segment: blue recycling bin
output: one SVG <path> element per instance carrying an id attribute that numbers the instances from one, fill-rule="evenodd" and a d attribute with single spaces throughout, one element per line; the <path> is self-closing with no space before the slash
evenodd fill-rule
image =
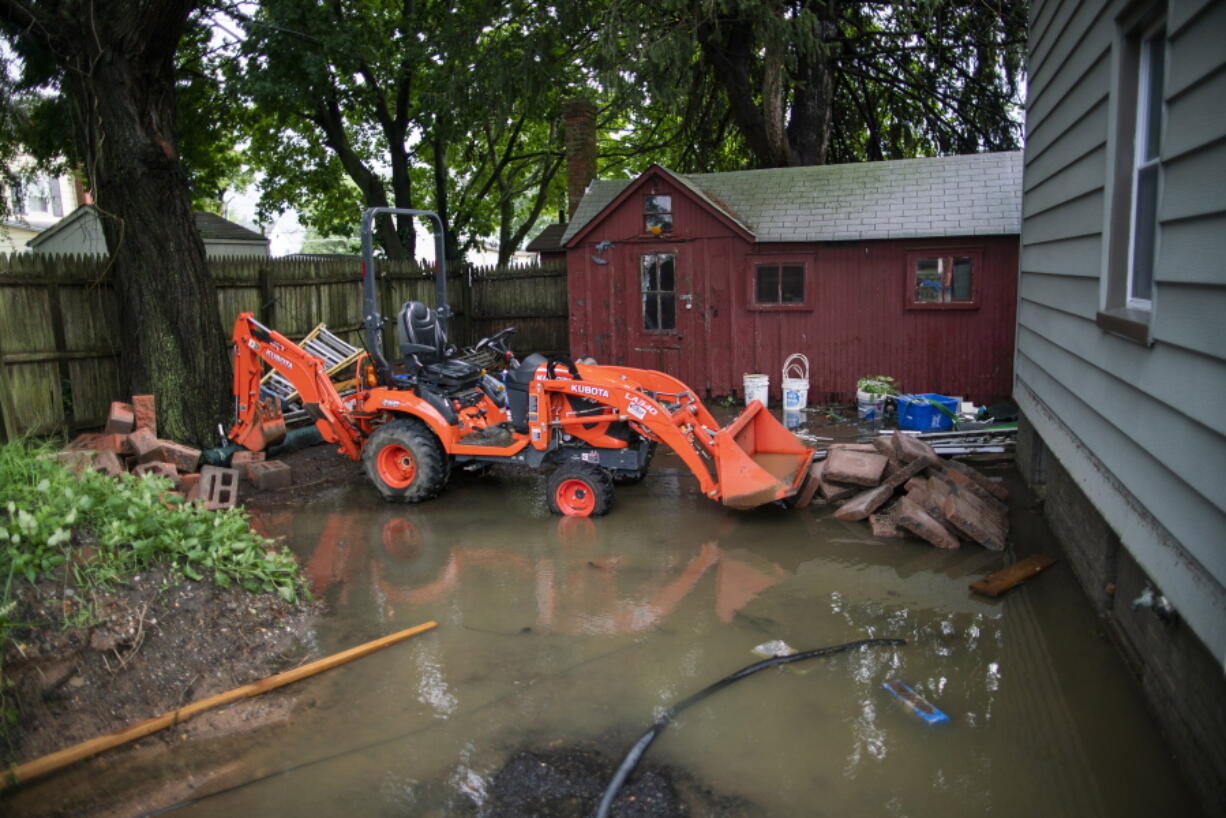
<path id="1" fill-rule="evenodd" d="M 957 398 L 934 393 L 899 395 L 895 397 L 899 429 L 926 432 L 953 430 L 953 417 L 937 408 L 934 404 L 938 404 L 956 415 L 959 403 Z"/>

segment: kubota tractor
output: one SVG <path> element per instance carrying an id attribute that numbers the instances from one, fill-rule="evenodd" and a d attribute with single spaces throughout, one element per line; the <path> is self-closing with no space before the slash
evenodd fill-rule
<path id="1" fill-rule="evenodd" d="M 634 482 L 645 475 L 657 444 L 670 446 L 694 473 L 704 494 L 734 508 L 750 508 L 794 496 L 806 477 L 813 453 L 756 401 L 722 430 L 694 392 L 677 379 L 658 371 L 580 363 L 533 354 L 518 362 L 510 348 L 511 327 L 461 352 L 448 344 L 444 325 L 448 316 L 440 221 L 434 213 L 377 207 L 364 213 L 362 228 L 367 354 L 357 362 L 357 390 L 341 397 L 324 368 L 324 362 L 244 312 L 233 327 L 236 418 L 228 437 L 248 449 L 262 450 L 269 442 L 267 430 L 277 411 L 259 393 L 265 363 L 291 382 L 323 438 L 352 459 L 362 458 L 368 477 L 386 500 L 415 503 L 435 497 L 444 488 L 453 465 L 494 462 L 550 470 L 547 495 L 552 512 L 593 517 L 609 511 L 615 481 Z M 380 355 L 383 320 L 377 310 L 371 224 L 383 212 L 427 216 L 436 222 L 438 310 L 410 300 L 395 319 L 401 359 L 394 367 Z"/>

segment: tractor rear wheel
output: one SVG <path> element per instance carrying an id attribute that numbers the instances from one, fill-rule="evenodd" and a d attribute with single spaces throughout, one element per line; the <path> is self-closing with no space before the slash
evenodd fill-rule
<path id="1" fill-rule="evenodd" d="M 582 517 L 601 516 L 608 512 L 612 503 L 613 481 L 608 471 L 600 466 L 583 461 L 573 460 L 561 465 L 550 475 L 547 486 L 548 499 L 550 510 L 557 514 Z"/>
<path id="2" fill-rule="evenodd" d="M 387 423 L 379 427 L 368 440 L 363 450 L 362 458 L 367 475 L 385 500 L 396 502 L 417 503 L 436 497 L 447 481 L 449 470 L 449 461 L 438 438 L 421 422 L 415 419 L 404 419 Z"/>

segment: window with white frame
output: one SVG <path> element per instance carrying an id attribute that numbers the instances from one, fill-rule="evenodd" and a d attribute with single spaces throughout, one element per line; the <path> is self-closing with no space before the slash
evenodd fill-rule
<path id="1" fill-rule="evenodd" d="M 1141 40 L 1138 67 L 1134 152 L 1132 166 L 1132 196 L 1130 220 L 1129 262 L 1126 295 L 1128 308 L 1147 310 L 1151 309 L 1156 246 L 1161 141 L 1163 121 L 1163 92 L 1165 65 L 1165 27 L 1160 25 Z"/>

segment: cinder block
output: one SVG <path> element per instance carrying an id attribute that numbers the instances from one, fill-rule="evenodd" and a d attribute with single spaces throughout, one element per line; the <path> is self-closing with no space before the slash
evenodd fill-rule
<path id="1" fill-rule="evenodd" d="M 135 430 L 147 429 L 156 439 L 157 435 L 156 406 L 156 400 L 154 395 L 133 395 L 132 402 L 135 419 Z"/>
<path id="2" fill-rule="evenodd" d="M 117 401 L 112 402 L 104 430 L 104 434 L 129 434 L 135 427 L 135 414 L 132 405 L 127 403 Z"/>
<path id="3" fill-rule="evenodd" d="M 280 461 L 249 462 L 245 467 L 247 476 L 258 490 L 271 490 L 289 487 L 292 483 L 292 470 L 288 465 Z"/>
<path id="4" fill-rule="evenodd" d="M 207 509 L 212 510 L 232 508 L 237 505 L 238 496 L 239 470 L 212 466 L 204 466 L 200 472 L 200 480 L 191 499 L 202 501 Z"/>
<path id="5" fill-rule="evenodd" d="M 824 479 L 831 481 L 863 486 L 876 486 L 881 483 L 887 462 L 887 458 L 873 451 L 859 451 L 842 448 L 832 448 L 826 462 L 824 473 Z"/>
<path id="6" fill-rule="evenodd" d="M 166 456 L 165 460 L 174 463 L 179 472 L 188 473 L 196 471 L 202 454 L 201 450 L 167 440 L 158 440 L 160 445 Z"/>
<path id="7" fill-rule="evenodd" d="M 137 475 L 142 475 L 151 473 L 167 477 L 177 482 L 178 471 L 173 464 L 168 462 L 155 461 L 138 464 L 132 472 Z"/>

